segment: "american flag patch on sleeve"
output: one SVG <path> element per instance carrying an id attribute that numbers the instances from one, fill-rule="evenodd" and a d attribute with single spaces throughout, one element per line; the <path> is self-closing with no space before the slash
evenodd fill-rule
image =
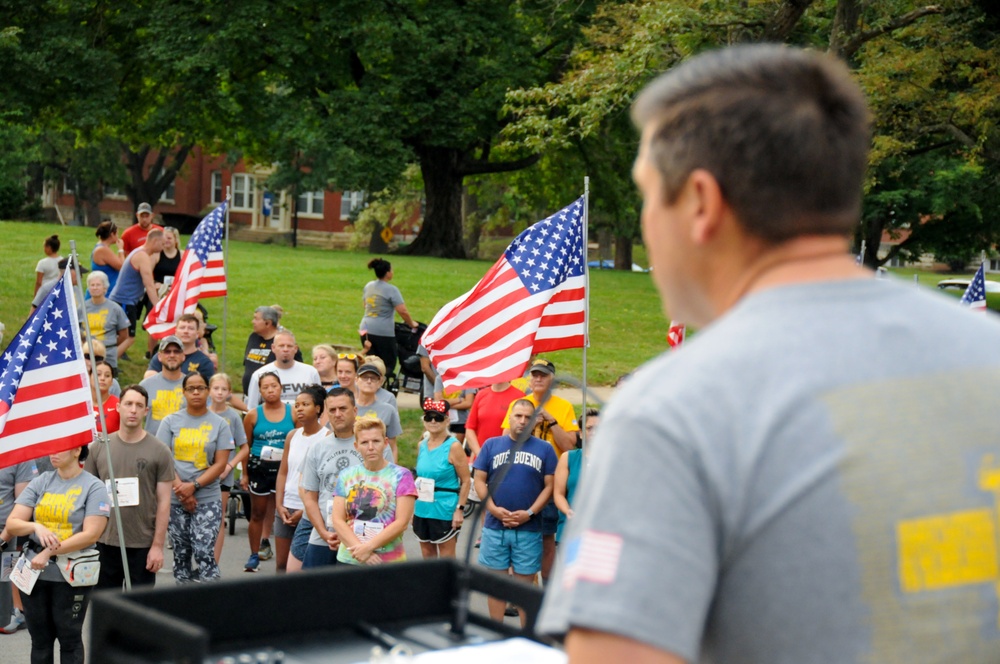
<path id="1" fill-rule="evenodd" d="M 623 541 L 620 536 L 591 530 L 586 530 L 581 536 L 567 543 L 563 581 L 564 588 L 572 588 L 578 579 L 603 584 L 610 584 L 615 580 L 619 564 Z"/>
<path id="2" fill-rule="evenodd" d="M 110 513 L 110 505 L 104 501 L 100 501 L 98 507 L 100 512 L 105 513 Z"/>

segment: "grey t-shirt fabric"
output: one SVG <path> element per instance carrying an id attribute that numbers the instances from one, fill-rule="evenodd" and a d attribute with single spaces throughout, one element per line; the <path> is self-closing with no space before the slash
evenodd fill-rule
<path id="1" fill-rule="evenodd" d="M 422 374 L 423 390 L 423 396 L 426 398 L 432 398 L 435 390 L 435 386 L 436 382 L 431 382 L 426 376 Z M 425 357 L 429 358 L 429 352 L 421 343 L 417 349 L 416 354 L 421 357 Z M 439 375 L 435 367 L 431 362 L 431 369 L 436 379 Z"/>
<path id="2" fill-rule="evenodd" d="M 142 380 L 139 384 L 147 391 L 149 398 L 149 408 L 144 429 L 155 436 L 158 431 L 160 424 L 166 416 L 178 411 L 184 407 L 184 401 L 182 385 L 183 381 L 183 375 L 175 380 L 166 379 L 161 372 Z"/>
<path id="3" fill-rule="evenodd" d="M 126 330 L 129 326 L 129 320 L 121 306 L 112 300 L 105 298 L 101 304 L 95 304 L 92 299 L 86 299 L 83 304 L 90 330 L 92 335 L 103 343 L 106 349 L 105 360 L 111 366 L 117 368 L 117 338 L 119 330 Z"/>
<path id="4" fill-rule="evenodd" d="M 16 500 L 16 504 L 33 508 L 32 520 L 45 526 L 62 541 L 81 531 L 85 518 L 95 516 L 110 517 L 110 498 L 102 481 L 85 471 L 70 479 L 62 479 L 56 470 L 43 473 L 32 480 Z M 64 581 L 56 564 L 50 563 L 39 576 L 39 580 Z M 31 539 L 38 545 L 37 535 L 32 534 Z M 33 559 L 35 554 L 29 552 L 28 559 Z"/>
<path id="5" fill-rule="evenodd" d="M 387 337 L 393 337 L 395 333 L 394 320 L 396 307 L 404 302 L 401 294 L 398 288 L 382 280 L 373 280 L 364 286 L 364 315 L 360 324 L 360 329 L 365 330 L 371 335 Z"/>
<path id="6" fill-rule="evenodd" d="M 3 527 L 13 508 L 15 501 L 15 491 L 16 485 L 30 482 L 37 474 L 34 464 L 31 460 L 0 469 L 0 531 Z"/>
<path id="7" fill-rule="evenodd" d="M 174 475 L 174 461 L 170 450 L 160 441 L 147 433 L 142 440 L 134 443 L 124 443 L 117 432 L 110 435 L 108 439 L 112 454 L 112 468 L 108 467 L 107 446 L 103 441 L 96 441 L 90 445 L 90 452 L 84 466 L 85 470 L 110 486 L 110 478 L 112 469 L 119 485 L 136 482 L 138 489 L 138 505 L 122 505 L 121 496 L 128 491 L 118 493 L 125 544 L 128 548 L 145 548 L 151 546 L 155 535 L 155 520 L 157 508 L 157 485 L 162 482 L 172 482 Z M 117 520 L 112 518 L 99 541 L 110 546 L 119 546 Z"/>
<path id="8" fill-rule="evenodd" d="M 384 388 L 380 388 L 376 393 L 375 397 L 377 401 L 384 403 L 398 410 L 398 404 L 396 396 Z"/>
<path id="9" fill-rule="evenodd" d="M 241 416 L 238 411 L 230 406 L 222 413 L 215 413 L 226 420 L 230 427 L 230 431 L 233 437 L 233 450 L 230 452 L 229 459 L 230 464 L 238 453 L 241 446 L 247 443 L 246 435 Z M 235 468 L 220 479 L 221 485 L 233 487 L 235 480 Z"/>
<path id="10" fill-rule="evenodd" d="M 342 470 L 363 463 L 362 455 L 354 448 L 355 437 L 339 438 L 332 435 L 327 438 L 315 442 L 309 450 L 303 463 L 299 485 L 302 490 L 317 492 L 320 510 L 328 522 L 338 476 Z M 309 538 L 309 544 L 326 545 L 314 527 Z M 383 456 L 392 463 L 392 452 L 387 444 Z"/>
<path id="11" fill-rule="evenodd" d="M 234 449 L 233 438 L 228 422 L 218 415 L 209 411 L 197 417 L 189 414 L 186 408 L 166 417 L 160 425 L 156 437 L 170 448 L 173 455 L 175 469 L 181 482 L 191 482 L 198 478 L 202 472 L 212 465 L 217 451 L 228 451 Z M 220 479 L 215 479 L 194 492 L 199 505 L 214 501 L 221 501 Z M 179 505 L 181 500 L 172 494 L 172 504 Z"/>
<path id="12" fill-rule="evenodd" d="M 402 432 L 401 423 L 399 415 L 397 410 L 389 405 L 376 400 L 374 403 L 366 406 L 357 405 L 357 418 L 374 416 L 381 420 L 386 426 L 386 436 L 389 438 L 397 438 Z"/>
<path id="13" fill-rule="evenodd" d="M 1000 325 L 991 314 L 973 313 L 943 296 L 906 284 L 872 279 L 787 286 L 754 293 L 677 350 L 657 358 L 629 379 L 604 414 L 582 479 L 540 620 L 541 631 L 558 634 L 572 626 L 609 632 L 697 661 L 754 663 L 995 661 L 1000 648 L 995 583 L 996 547 L 986 515 L 995 522 L 1000 470 L 1000 440 L 993 403 L 1000 388 Z"/>

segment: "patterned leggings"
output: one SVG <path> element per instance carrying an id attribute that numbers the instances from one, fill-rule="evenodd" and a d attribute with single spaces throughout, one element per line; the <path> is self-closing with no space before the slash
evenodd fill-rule
<path id="1" fill-rule="evenodd" d="M 187 512 L 181 505 L 171 504 L 168 532 L 172 544 L 174 560 L 173 574 L 177 584 L 217 580 L 222 577 L 214 556 L 214 546 L 222 521 L 222 501 L 211 501 L 207 503 L 199 503 L 194 513 Z M 192 569 L 192 558 L 197 564 L 197 569 Z"/>

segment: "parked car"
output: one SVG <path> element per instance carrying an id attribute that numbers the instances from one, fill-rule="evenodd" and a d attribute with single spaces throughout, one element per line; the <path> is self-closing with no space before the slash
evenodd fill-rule
<path id="1" fill-rule="evenodd" d="M 971 279 L 946 279 L 938 282 L 937 287 L 942 290 L 954 290 L 963 292 L 968 289 Z M 989 280 L 985 280 L 985 289 L 986 293 L 1000 293 L 1000 282 Z"/>
<path id="2" fill-rule="evenodd" d="M 615 269 L 614 261 L 609 259 L 603 260 L 593 260 L 588 263 L 588 267 L 599 269 Z M 631 272 L 649 272 L 651 268 L 644 268 L 635 263 L 632 263 Z"/>

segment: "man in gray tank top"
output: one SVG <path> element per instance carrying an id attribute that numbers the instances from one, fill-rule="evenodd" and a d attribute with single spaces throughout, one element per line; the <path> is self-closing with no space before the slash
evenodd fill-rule
<path id="1" fill-rule="evenodd" d="M 144 244 L 130 253 L 123 263 L 116 284 L 108 298 L 121 306 L 129 319 L 128 337 L 118 346 L 118 355 L 120 359 L 134 342 L 140 310 L 140 304 L 145 294 L 153 307 L 159 299 L 153 276 L 153 256 L 161 251 L 163 243 L 163 230 L 153 229 L 148 235 Z"/>

